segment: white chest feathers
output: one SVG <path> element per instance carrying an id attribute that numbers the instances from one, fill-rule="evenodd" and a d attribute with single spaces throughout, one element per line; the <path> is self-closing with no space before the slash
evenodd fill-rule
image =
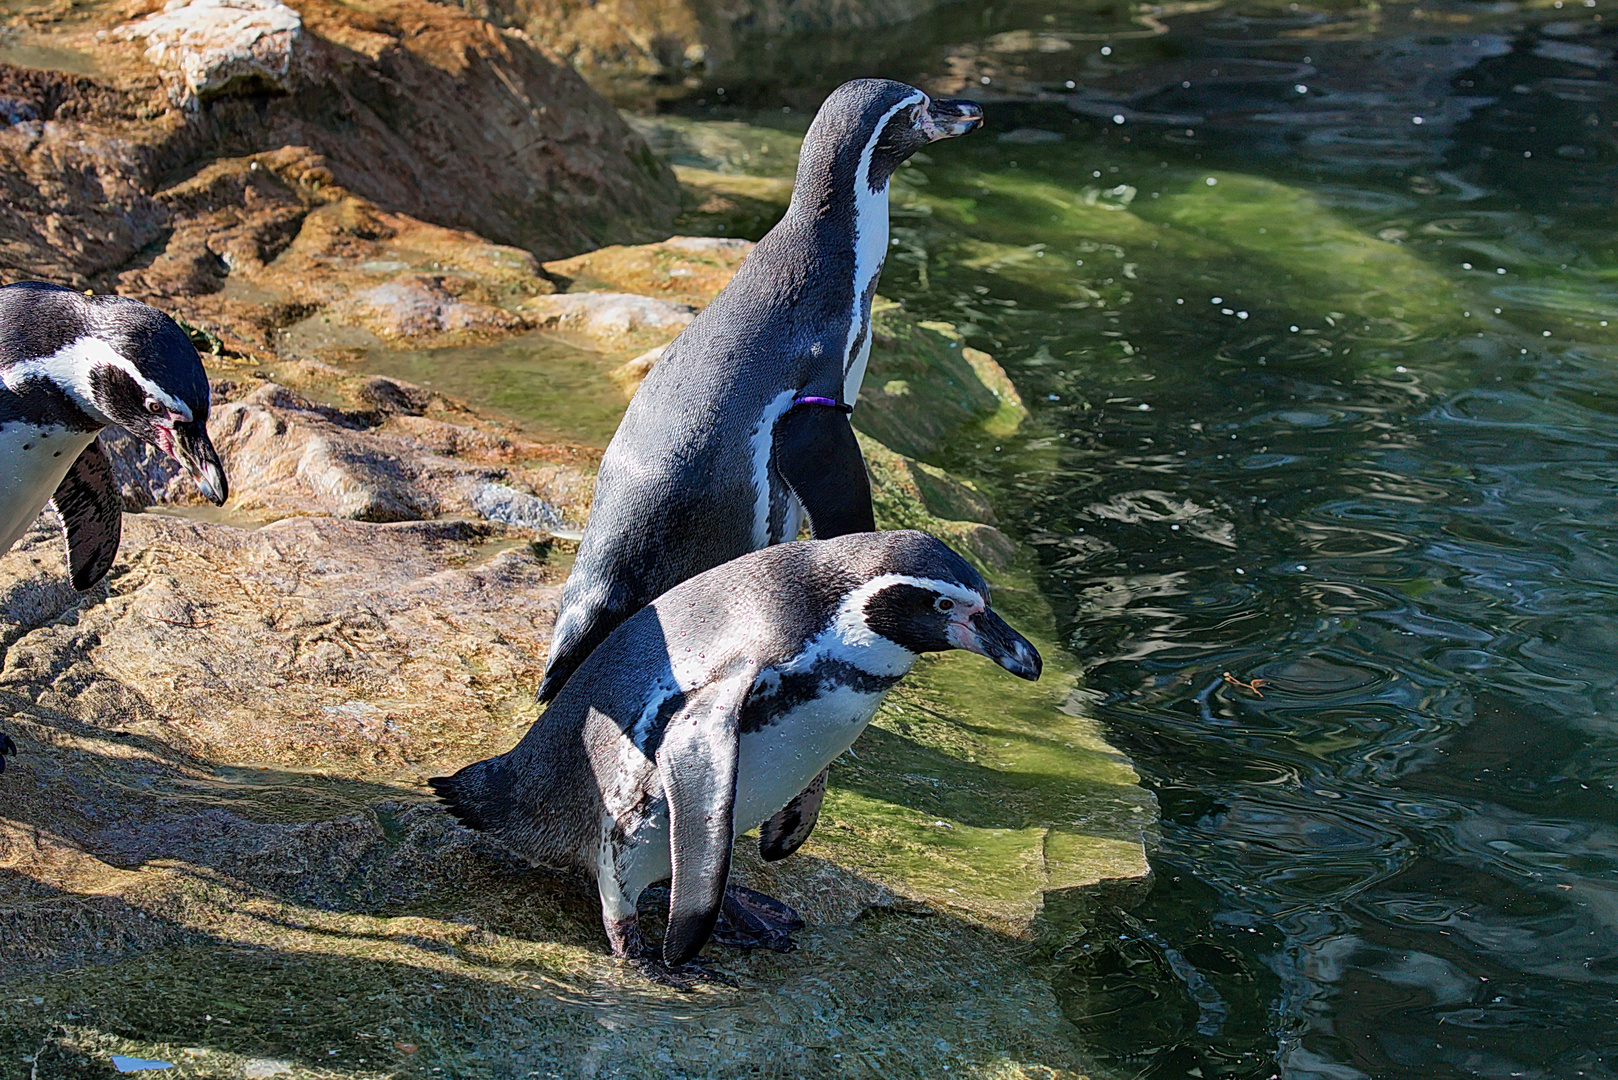
<path id="1" fill-rule="evenodd" d="M 886 692 L 862 692 L 850 686 L 839 686 L 795 707 L 764 728 L 743 734 L 740 739 L 734 824 L 737 836 L 760 825 L 803 791 L 810 781 L 853 744 L 880 706 Z"/>
<path id="2" fill-rule="evenodd" d="M 96 435 L 63 427 L 34 425 L 23 421 L 12 421 L 0 425 L 0 552 L 8 550 L 36 519 L 82 451 L 93 441 Z"/>

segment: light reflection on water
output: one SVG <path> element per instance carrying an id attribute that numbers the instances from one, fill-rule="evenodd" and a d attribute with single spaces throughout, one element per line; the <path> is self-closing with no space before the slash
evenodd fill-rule
<path id="1" fill-rule="evenodd" d="M 905 53 L 909 78 L 989 102 L 989 131 L 941 148 L 906 180 L 883 289 L 922 314 L 954 320 L 1007 364 L 1036 413 L 1029 437 L 1062 447 L 1055 473 L 1026 445 L 962 447 L 945 463 L 991 473 L 1043 556 L 1046 581 L 1101 714 L 1159 793 L 1165 818 L 1153 897 L 1066 954 L 1059 988 L 1089 1042 L 1127 1072 L 1150 1077 L 1612 1077 L 1618 1036 L 1618 485 L 1617 33 L 1609 3 L 1200 6 L 1100 10 L 1061 4 L 954 5 Z M 813 95 L 764 77 L 730 80 L 730 99 L 768 109 Z M 846 47 L 847 67 L 815 79 L 869 73 L 872 44 Z"/>

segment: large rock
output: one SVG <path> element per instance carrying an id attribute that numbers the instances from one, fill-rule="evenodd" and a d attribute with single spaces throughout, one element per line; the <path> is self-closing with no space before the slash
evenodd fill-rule
<path id="1" fill-rule="evenodd" d="M 551 258 L 618 240 L 666 231 L 680 200 L 674 178 L 624 122 L 575 72 L 524 36 L 425 0 L 398 0 L 366 9 L 318 0 L 176 0 L 157 13 L 126 22 L 118 3 L 87 4 L 80 18 L 40 39 L 107 75 L 93 78 L 0 65 L 0 98 L 7 102 L 0 134 L 0 276 L 36 276 L 101 288 L 177 241 L 190 244 L 193 218 L 181 202 L 156 197 L 161 182 L 198 173 L 222 152 L 242 156 L 296 146 L 321 156 L 324 177 L 310 176 L 311 185 L 335 183 L 389 212 L 459 228 Z M 252 217 L 259 209 L 250 199 L 235 205 L 240 216 Z M 210 276 L 228 277 L 228 260 Z"/>

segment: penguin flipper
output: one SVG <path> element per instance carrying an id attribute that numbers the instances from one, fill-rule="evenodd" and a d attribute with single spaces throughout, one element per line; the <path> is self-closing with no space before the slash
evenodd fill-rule
<path id="1" fill-rule="evenodd" d="M 694 692 L 691 701 L 669 720 L 656 759 L 669 809 L 672 880 L 668 921 L 662 951 L 665 964 L 675 968 L 694 957 L 707 942 L 718 919 L 728 879 L 734 839 L 733 827 L 739 747 L 739 719 L 742 702 L 756 672 L 742 678 L 709 685 Z"/>
<path id="2" fill-rule="evenodd" d="M 68 559 L 72 585 L 79 592 L 87 591 L 108 572 L 116 556 L 121 538 L 122 498 L 109 461 L 98 438 L 87 446 L 69 469 L 53 495 L 52 501 L 62 519 L 68 547 Z"/>
<path id="3" fill-rule="evenodd" d="M 863 458 L 847 415 L 835 408 L 816 404 L 800 404 L 784 413 L 777 422 L 773 434 L 773 453 L 775 468 L 802 505 L 815 539 L 825 539 L 850 533 L 875 531 L 875 525 L 869 480 Z"/>
<path id="4" fill-rule="evenodd" d="M 824 797 L 829 767 L 817 775 L 802 792 L 787 803 L 786 807 L 767 820 L 760 829 L 759 850 L 763 861 L 775 861 L 791 855 L 805 842 L 815 826 Z"/>

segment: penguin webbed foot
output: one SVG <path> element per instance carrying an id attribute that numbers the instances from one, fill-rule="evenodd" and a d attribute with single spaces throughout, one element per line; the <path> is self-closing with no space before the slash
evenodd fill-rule
<path id="1" fill-rule="evenodd" d="M 683 991 L 691 991 L 698 983 L 709 982 L 732 987 L 738 986 L 734 980 L 696 958 L 677 966 L 670 966 L 663 959 L 659 950 L 649 945 L 640 929 L 638 916 L 615 923 L 606 923 L 606 930 L 613 955 L 628 961 L 645 977 L 656 984 Z"/>
<path id="2" fill-rule="evenodd" d="M 700 983 L 712 983 L 736 989 L 739 984 L 733 979 L 700 959 L 693 959 L 677 966 L 669 966 L 655 950 L 630 960 L 638 971 L 652 982 L 684 992 L 690 992 Z"/>
<path id="3" fill-rule="evenodd" d="M 0 773 L 3 773 L 5 769 L 5 757 L 8 755 L 13 755 L 17 753 L 18 749 L 14 741 L 4 731 L 0 731 Z"/>
<path id="4" fill-rule="evenodd" d="M 733 883 L 727 886 L 719 918 L 711 937 L 713 941 L 729 947 L 747 949 L 763 948 L 782 953 L 793 951 L 798 947 L 789 934 L 804 927 L 804 921 L 785 903 L 755 890 Z"/>

